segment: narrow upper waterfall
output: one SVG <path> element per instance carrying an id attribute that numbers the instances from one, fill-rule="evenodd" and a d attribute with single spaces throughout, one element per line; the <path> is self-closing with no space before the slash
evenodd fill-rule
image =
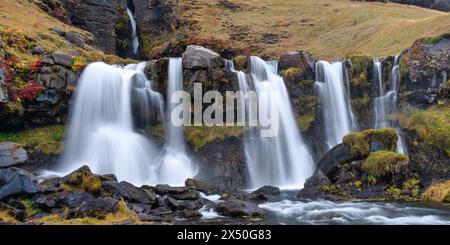
<path id="1" fill-rule="evenodd" d="M 171 115 L 175 107 L 181 103 L 171 101 L 172 97 L 174 93 L 183 90 L 183 77 L 182 58 L 171 58 L 169 63 L 168 74 L 167 106 L 166 123 L 166 139 L 165 154 L 160 163 L 160 168 L 158 177 L 159 183 L 166 183 L 172 185 L 183 185 L 185 180 L 196 175 L 198 170 L 197 166 L 189 157 L 186 152 L 184 137 L 183 127 L 175 126 L 171 120 Z"/>
<path id="2" fill-rule="evenodd" d="M 130 8 L 127 8 L 127 13 L 131 23 L 132 31 L 131 42 L 132 40 L 132 48 L 133 54 L 138 54 L 139 43 L 139 39 L 137 33 L 137 27 L 135 18 L 133 13 Z"/>
<path id="3" fill-rule="evenodd" d="M 401 130 L 398 125 L 398 122 L 395 116 L 397 112 L 397 97 L 399 86 L 400 81 L 399 66 L 399 56 L 397 55 L 394 60 L 393 69 L 392 67 L 389 86 L 389 90 L 385 91 L 383 83 L 382 74 L 382 63 L 377 59 L 374 60 L 374 73 L 376 85 L 376 94 L 377 96 L 374 100 L 374 128 L 379 129 L 387 127 L 391 127 L 394 128 L 399 136 L 399 139 L 397 143 L 397 152 L 402 153 L 406 153 L 406 149 L 403 142 L 403 138 L 401 135 Z"/>
<path id="4" fill-rule="evenodd" d="M 156 173 L 151 171 L 152 159 L 158 156 L 158 152 L 153 143 L 148 139 L 133 130 L 131 107 L 131 90 L 136 77 L 143 73 L 138 69 L 131 67 L 125 69 L 117 66 L 113 66 L 98 62 L 90 64 L 84 71 L 80 77 L 75 97 L 73 110 L 71 114 L 69 127 L 62 160 L 65 173 L 87 164 L 95 173 L 104 174 L 115 174 L 119 180 L 125 180 L 137 184 L 143 184 Z"/>
<path id="5" fill-rule="evenodd" d="M 259 123 L 257 128 L 252 128 L 246 132 L 244 143 L 246 157 L 250 178 L 250 186 L 253 188 L 265 185 L 289 186 L 296 187 L 302 186 L 307 178 L 311 176 L 314 170 L 312 158 L 305 144 L 302 139 L 294 117 L 290 100 L 283 79 L 277 73 L 277 62 L 266 62 L 260 58 L 256 57 L 251 57 L 251 75 L 255 90 L 258 96 L 258 107 L 261 108 L 262 103 L 266 103 L 268 98 L 262 96 L 263 94 L 270 95 L 275 92 L 276 96 L 270 96 L 270 100 L 274 100 L 273 102 L 279 112 L 278 116 L 279 130 L 275 136 L 271 137 L 264 137 L 261 133 L 263 128 Z M 246 79 L 246 75 L 242 72 L 237 72 L 238 76 L 240 89 L 245 92 L 249 91 L 249 87 Z M 245 106 L 248 116 L 250 108 L 247 103 Z M 269 118 L 274 122 L 274 118 Z"/>
<path id="6" fill-rule="evenodd" d="M 326 135 L 326 144 L 329 149 L 342 142 L 343 137 L 350 132 L 356 129 L 357 124 L 351 108 L 351 105 L 349 97 L 349 92 L 344 83 L 343 62 L 336 62 L 330 63 L 326 61 L 318 61 L 316 64 L 316 79 L 315 86 L 323 104 L 323 112 Z"/>

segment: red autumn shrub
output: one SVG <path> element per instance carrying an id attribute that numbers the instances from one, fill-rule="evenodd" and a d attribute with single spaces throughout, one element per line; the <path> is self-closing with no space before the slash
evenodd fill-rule
<path id="1" fill-rule="evenodd" d="M 28 82 L 25 86 L 24 85 L 19 93 L 19 97 L 22 99 L 27 100 L 32 100 L 40 93 L 45 89 L 36 81 L 35 80 Z"/>

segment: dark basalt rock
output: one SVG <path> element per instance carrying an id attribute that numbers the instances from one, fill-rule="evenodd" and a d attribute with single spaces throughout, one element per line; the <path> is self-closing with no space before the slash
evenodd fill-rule
<path id="1" fill-rule="evenodd" d="M 190 188 L 188 189 L 199 191 L 207 194 L 211 194 L 212 191 L 210 185 L 205 182 L 199 180 L 191 179 L 187 179 L 185 182 L 185 187 Z"/>
<path id="2" fill-rule="evenodd" d="M 71 66 L 73 62 L 73 57 L 68 54 L 63 52 L 57 51 L 52 53 L 52 57 L 55 64 L 67 67 L 69 67 Z"/>
<path id="3" fill-rule="evenodd" d="M 206 145 L 195 153 L 195 157 L 200 160 L 200 175 L 196 177 L 205 181 L 218 190 L 228 190 L 246 187 L 247 175 L 248 177 L 247 167 L 245 160 L 245 156 L 241 139 L 236 137 L 229 137 L 222 140 L 217 140 Z"/>
<path id="4" fill-rule="evenodd" d="M 0 211 L 7 213 L 9 215 L 19 221 L 24 221 L 26 215 L 24 209 L 18 209 L 14 207 L 8 205 L 4 203 L 0 202 Z M 0 222 L 1 224 L 1 220 Z"/>
<path id="5" fill-rule="evenodd" d="M 319 187 L 305 187 L 297 193 L 296 197 L 303 200 L 319 200 L 340 201 L 344 201 L 349 199 L 343 196 L 332 193 L 329 193 L 320 189 Z"/>
<path id="6" fill-rule="evenodd" d="M 162 220 L 163 219 L 159 216 L 146 214 L 139 214 L 138 216 L 141 221 L 146 222 L 161 222 Z"/>
<path id="7" fill-rule="evenodd" d="M 181 211 L 181 216 L 185 218 L 191 219 L 196 218 L 198 218 L 202 217 L 201 213 L 195 210 L 186 210 L 186 209 Z"/>
<path id="8" fill-rule="evenodd" d="M 69 217 L 74 218 L 93 217 L 100 218 L 104 217 L 108 213 L 118 212 L 118 200 L 108 197 L 101 197 L 99 198 L 86 198 L 74 209 L 69 211 Z"/>
<path id="9" fill-rule="evenodd" d="M 102 195 L 106 196 L 110 196 L 117 199 L 122 197 L 123 198 L 127 200 L 130 200 L 130 195 L 126 187 L 123 185 L 114 181 L 103 181 L 102 184 L 101 191 Z"/>
<path id="10" fill-rule="evenodd" d="M 317 165 L 322 174 L 329 177 L 335 174 L 337 170 L 337 167 L 342 164 L 354 160 L 354 156 L 351 155 L 350 148 L 344 144 L 340 144 L 334 147 L 329 151 L 319 160 Z"/>
<path id="11" fill-rule="evenodd" d="M 189 191 L 189 189 L 185 187 L 172 187 L 166 184 L 159 184 L 154 187 L 154 189 L 156 194 L 161 195 L 168 195 L 166 194 L 175 195 L 182 194 Z"/>
<path id="12" fill-rule="evenodd" d="M 170 196 L 178 200 L 196 200 L 200 198 L 200 194 L 196 191 L 189 191 L 178 194 L 170 194 Z"/>
<path id="13" fill-rule="evenodd" d="M 136 187 L 133 185 L 127 182 L 124 181 L 120 183 L 126 190 L 128 194 L 130 201 L 145 204 L 154 204 L 156 201 L 156 197 L 154 194 L 147 191 L 143 189 Z"/>
<path id="14" fill-rule="evenodd" d="M 298 70 L 295 81 L 306 80 L 313 80 L 315 77 L 315 62 L 311 54 L 307 51 L 295 51 L 293 52 L 288 52 L 281 55 L 279 59 L 279 65 L 278 67 L 279 71 L 285 70 L 291 68 L 297 68 Z"/>
<path id="15" fill-rule="evenodd" d="M 231 201 L 226 201 L 218 204 L 216 208 L 216 211 L 220 214 L 225 216 L 234 217 L 264 217 L 264 210 L 260 208 L 255 204 L 252 203 L 239 200 L 229 200 Z"/>
<path id="16" fill-rule="evenodd" d="M 260 188 L 251 193 L 252 194 L 257 194 L 261 193 L 270 196 L 276 196 L 280 195 L 280 189 L 279 187 L 269 186 L 264 186 Z"/>
<path id="17" fill-rule="evenodd" d="M 37 179 L 31 174 L 22 169 L 13 167 L 5 169 L 0 169 L 0 200 L 8 196 L 22 194 L 20 195 L 29 194 L 33 194 L 38 192 Z"/>
<path id="18" fill-rule="evenodd" d="M 11 142 L 2 142 L 4 143 L 0 143 L 0 168 L 10 167 L 13 166 L 17 166 L 25 163 L 29 160 L 28 159 L 27 151 L 19 145 L 15 143 Z"/>
<path id="19" fill-rule="evenodd" d="M 167 206 L 173 211 L 177 210 L 179 207 L 179 202 L 173 198 L 171 197 L 165 197 L 164 201 Z"/>

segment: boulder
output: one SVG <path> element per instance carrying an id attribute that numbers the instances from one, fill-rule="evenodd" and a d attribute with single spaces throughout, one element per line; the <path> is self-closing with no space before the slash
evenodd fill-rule
<path id="1" fill-rule="evenodd" d="M 241 217 L 245 218 L 256 217 L 264 217 L 264 210 L 260 208 L 255 204 L 252 203 L 239 200 L 229 200 L 231 201 L 226 201 L 218 204 L 216 208 L 216 211 L 220 214 L 225 216 L 234 217 Z"/>
<path id="2" fill-rule="evenodd" d="M 98 198 L 88 198 L 82 201 L 79 206 L 69 212 L 69 218 L 77 218 L 90 217 L 101 218 L 105 217 L 107 213 L 112 213 L 117 212 L 118 208 L 118 200 L 108 197 L 102 197 Z"/>
<path id="3" fill-rule="evenodd" d="M 288 68 L 292 68 L 297 69 L 296 80 L 313 80 L 314 78 L 315 66 L 315 62 L 312 57 L 311 53 L 304 51 L 296 51 L 292 52 L 288 52 L 281 55 L 279 59 L 279 71 L 290 69 Z"/>
<path id="4" fill-rule="evenodd" d="M 265 195 L 271 196 L 275 196 L 280 195 L 280 188 L 272 186 L 264 186 L 260 188 L 251 193 L 252 194 L 259 194 L 261 193 Z"/>
<path id="5" fill-rule="evenodd" d="M 32 54 L 35 55 L 40 55 L 46 52 L 44 48 L 42 46 L 36 45 L 37 46 L 33 46 L 31 50 Z"/>
<path id="6" fill-rule="evenodd" d="M 165 204 L 173 211 L 177 210 L 179 207 L 179 202 L 173 198 L 171 197 L 166 197 L 164 200 Z"/>
<path id="7" fill-rule="evenodd" d="M 189 189 L 185 187 L 172 187 L 166 184 L 157 184 L 154 189 L 156 194 L 161 195 L 168 195 L 166 194 L 176 195 L 184 193 L 189 191 Z"/>
<path id="8" fill-rule="evenodd" d="M 319 160 L 317 165 L 319 170 L 322 175 L 327 176 L 332 176 L 336 171 L 338 166 L 344 163 L 354 160 L 354 158 L 351 154 L 350 152 L 350 148 L 344 144 L 338 144 L 329 151 Z M 318 180 L 314 180 L 315 183 Z M 321 180 L 318 181 L 321 182 Z"/>
<path id="9" fill-rule="evenodd" d="M 224 61 L 219 54 L 213 51 L 203 47 L 194 45 L 189 45 L 185 51 L 182 56 L 183 61 L 183 65 L 185 69 L 206 69 L 210 67 L 215 68 L 219 68 L 224 66 Z"/>
<path id="10" fill-rule="evenodd" d="M 115 181 L 103 181 L 102 184 L 101 190 L 101 194 L 104 196 L 110 196 L 117 199 L 123 198 L 127 200 L 130 200 L 130 195 L 128 192 L 127 188 L 123 185 L 120 184 Z"/>
<path id="11" fill-rule="evenodd" d="M 6 197 L 11 195 L 24 194 L 33 194 L 38 192 L 37 179 L 30 173 L 22 169 L 12 167 L 5 169 L 0 169 L 0 200 Z"/>
<path id="12" fill-rule="evenodd" d="M 162 220 L 163 219 L 159 216 L 147 214 L 139 214 L 138 216 L 141 221 L 144 222 L 161 222 Z"/>
<path id="13" fill-rule="evenodd" d="M 72 56 L 64 52 L 58 51 L 56 51 L 52 53 L 52 57 L 55 64 L 61 65 L 67 67 L 71 67 L 74 60 Z"/>
<path id="14" fill-rule="evenodd" d="M 26 163 L 28 160 L 27 151 L 19 145 L 15 143 L 11 142 L 3 142 L 5 143 L 0 143 L 0 168 L 15 166 Z"/>
<path id="15" fill-rule="evenodd" d="M 85 42 L 84 38 L 77 32 L 69 31 L 71 32 L 66 32 L 64 38 L 71 43 L 74 44 L 79 47 L 83 47 Z"/>
<path id="16" fill-rule="evenodd" d="M 154 194 L 147 191 L 143 189 L 136 187 L 133 185 L 127 182 L 124 181 L 120 183 L 127 191 L 129 195 L 128 196 L 130 201 L 145 204 L 151 204 L 155 203 L 156 199 L 156 197 Z"/>
<path id="17" fill-rule="evenodd" d="M 196 200 L 200 198 L 200 196 L 199 192 L 195 191 L 188 191 L 178 194 L 170 194 L 170 196 L 178 200 Z"/>
<path id="18" fill-rule="evenodd" d="M 23 221 L 25 219 L 25 215 L 26 216 L 24 211 L 8 205 L 4 203 L 0 202 L 0 211 L 5 213 L 11 217 L 19 221 Z M 1 218 L 0 220 L 0 224 L 2 222 Z"/>
<path id="19" fill-rule="evenodd" d="M 181 216 L 188 219 L 197 218 L 198 218 L 202 217 L 201 213 L 195 210 L 186 210 L 186 209 L 181 211 Z"/>
<path id="20" fill-rule="evenodd" d="M 189 189 L 198 191 L 202 192 L 206 194 L 210 194 L 211 192 L 211 187 L 205 182 L 199 180 L 191 179 L 190 178 L 185 181 L 185 187 L 189 188 Z"/>

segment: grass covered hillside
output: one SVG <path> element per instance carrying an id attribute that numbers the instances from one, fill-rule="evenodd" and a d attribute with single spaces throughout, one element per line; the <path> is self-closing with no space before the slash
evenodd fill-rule
<path id="1" fill-rule="evenodd" d="M 275 57 L 287 50 L 310 50 L 316 58 L 336 59 L 351 53 L 361 53 L 373 56 L 393 55 L 408 47 L 419 37 L 434 35 L 450 31 L 450 13 L 443 12 L 411 6 L 390 3 L 362 2 L 357 2 L 349 0 L 285 0 L 281 1 L 265 0 L 196 0 L 192 1 L 184 1 L 186 10 L 183 17 L 194 22 L 195 28 L 192 28 L 192 35 L 223 40 L 235 47 L 241 47 L 257 54 L 266 54 Z"/>

